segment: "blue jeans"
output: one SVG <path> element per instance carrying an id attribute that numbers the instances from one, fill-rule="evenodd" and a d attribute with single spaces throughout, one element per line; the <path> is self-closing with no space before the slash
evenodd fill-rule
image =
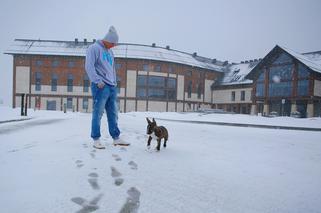
<path id="1" fill-rule="evenodd" d="M 118 127 L 118 119 L 117 96 L 117 88 L 106 84 L 101 90 L 97 85 L 92 83 L 91 88 L 93 99 L 92 125 L 91 126 L 91 137 L 95 140 L 101 137 L 100 129 L 101 119 L 105 110 L 106 110 L 109 133 L 113 139 L 119 139 L 120 131 Z"/>

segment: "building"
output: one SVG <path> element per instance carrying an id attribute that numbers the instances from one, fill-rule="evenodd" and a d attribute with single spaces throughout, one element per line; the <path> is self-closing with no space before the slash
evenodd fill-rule
<path id="1" fill-rule="evenodd" d="M 172 49 L 168 46 L 160 47 L 155 44 L 150 45 L 130 44 L 122 43 L 113 49 L 116 59 L 119 99 L 119 108 L 120 112 L 139 111 L 194 111 L 200 108 L 205 109 L 216 108 L 231 112 L 247 114 L 280 115 L 298 115 L 304 117 L 320 116 L 321 84 L 321 51 L 317 52 L 300 54 L 286 48 L 277 46 L 262 59 L 257 59 L 235 63 L 208 58 Z M 62 41 L 16 39 L 5 53 L 13 55 L 13 107 L 20 107 L 22 94 L 27 94 L 28 107 L 52 110 L 69 110 L 85 112 L 91 112 L 92 103 L 89 80 L 84 69 L 85 55 L 87 47 L 92 43 L 86 40 Z"/>

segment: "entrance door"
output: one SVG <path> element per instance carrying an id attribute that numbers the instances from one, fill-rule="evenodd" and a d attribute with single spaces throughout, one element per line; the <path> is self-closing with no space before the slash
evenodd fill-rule
<path id="1" fill-rule="evenodd" d="M 299 117 L 304 118 L 306 117 L 307 105 L 307 101 L 298 101 L 296 102 L 297 106 L 297 111 L 299 112 L 301 116 Z"/>

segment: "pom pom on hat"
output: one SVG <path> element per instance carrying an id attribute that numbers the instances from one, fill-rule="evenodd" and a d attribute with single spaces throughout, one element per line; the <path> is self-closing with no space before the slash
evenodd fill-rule
<path id="1" fill-rule="evenodd" d="M 117 44 L 118 42 L 119 37 L 117 32 L 114 26 L 111 26 L 109 29 L 108 33 L 107 33 L 103 39 L 104 40 L 111 43 Z"/>

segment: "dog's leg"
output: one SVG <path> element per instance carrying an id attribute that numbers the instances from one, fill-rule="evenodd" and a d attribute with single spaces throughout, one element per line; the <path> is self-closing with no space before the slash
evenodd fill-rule
<path id="1" fill-rule="evenodd" d="M 163 147 L 166 148 L 167 144 L 166 146 L 167 138 L 164 138 L 164 142 Z"/>
<path id="2" fill-rule="evenodd" d="M 149 136 L 147 144 L 147 147 L 150 148 L 150 145 L 152 138 L 153 137 Z"/>
<path id="3" fill-rule="evenodd" d="M 159 151 L 160 151 L 161 139 L 162 138 L 157 138 L 157 145 L 156 149 Z"/>

